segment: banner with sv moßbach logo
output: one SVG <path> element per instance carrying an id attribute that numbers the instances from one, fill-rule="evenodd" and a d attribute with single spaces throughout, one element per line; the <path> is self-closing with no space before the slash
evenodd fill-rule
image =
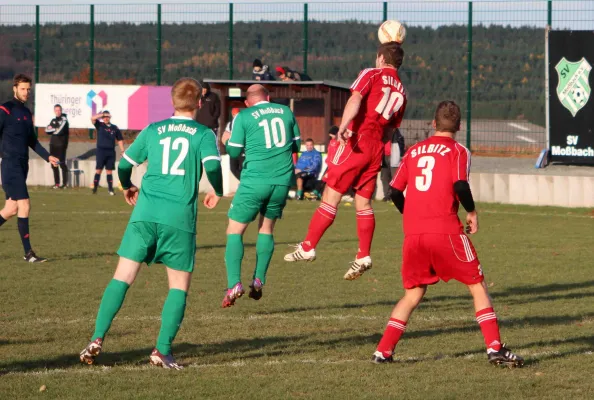
<path id="1" fill-rule="evenodd" d="M 548 36 L 549 58 L 549 137 L 551 161 L 573 164 L 594 164 L 594 100 L 591 95 L 593 79 L 591 71 L 594 64 L 594 31 L 549 31 Z"/>

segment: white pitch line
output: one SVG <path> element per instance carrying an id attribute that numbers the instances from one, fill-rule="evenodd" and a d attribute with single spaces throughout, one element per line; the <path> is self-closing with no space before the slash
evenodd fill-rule
<path id="1" fill-rule="evenodd" d="M 222 363 L 207 363 L 209 364 L 194 363 L 184 364 L 182 359 L 181 364 L 187 369 L 240 368 L 246 367 L 252 369 L 256 367 L 260 367 L 259 371 L 262 371 L 261 367 L 283 365 L 290 366 L 302 364 L 334 365 L 343 364 L 363 364 L 367 365 L 371 362 L 366 358 L 334 360 L 328 359 L 321 359 L 307 358 L 309 359 L 254 361 L 255 360 L 242 359 L 230 362 Z M 67 369 L 63 368 L 37 370 L 35 371 L 10 371 L 4 376 L 43 376 L 59 374 L 86 375 L 108 373 L 112 371 L 116 372 L 127 371 L 135 372 L 156 370 L 156 368 L 147 364 L 143 365 L 120 365 L 116 367 L 106 366 L 84 366 Z M 455 360 L 471 360 L 477 358 L 484 359 L 484 353 L 470 353 L 458 355 L 424 355 L 409 357 L 396 355 L 395 360 L 396 364 L 409 361 L 419 362 L 438 361 L 446 359 Z M 528 360 L 551 356 L 558 356 L 563 353 L 557 351 L 535 352 L 527 351 L 521 351 L 520 354 Z M 592 351 L 583 351 L 573 355 L 589 356 L 593 355 Z"/>
<path id="2" fill-rule="evenodd" d="M 508 123 L 508 125 L 514 128 L 524 131 L 530 131 L 530 129 L 518 124 L 514 123 Z"/>
<path id="3" fill-rule="evenodd" d="M 520 135 L 516 136 L 518 139 L 531 143 L 535 143 L 537 142 L 536 140 L 523 136 Z"/>

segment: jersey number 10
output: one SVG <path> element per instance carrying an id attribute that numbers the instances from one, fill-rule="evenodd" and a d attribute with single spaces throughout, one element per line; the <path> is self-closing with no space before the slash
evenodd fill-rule
<path id="1" fill-rule="evenodd" d="M 396 91 L 392 92 L 390 87 L 382 87 L 383 96 L 375 110 L 379 114 L 381 114 L 388 121 L 392 116 L 395 113 L 401 108 L 404 102 L 404 98 L 402 94 Z"/>
<path id="2" fill-rule="evenodd" d="M 185 170 L 180 168 L 188 153 L 189 149 L 189 142 L 187 138 L 180 137 L 176 138 L 171 144 L 172 138 L 168 137 L 158 142 L 163 145 L 162 164 L 162 174 L 167 175 L 177 175 L 181 176 L 185 175 Z M 180 151 L 171 168 L 169 168 L 170 153 L 171 149 Z"/>
<path id="3" fill-rule="evenodd" d="M 286 133 L 284 124 L 282 119 L 277 117 L 278 118 L 272 118 L 271 121 L 266 120 L 262 120 L 258 125 L 264 129 L 265 140 L 267 149 L 272 148 L 272 142 L 277 147 L 283 147 L 286 143 Z M 272 138 L 271 135 L 271 130 L 272 132 Z"/>

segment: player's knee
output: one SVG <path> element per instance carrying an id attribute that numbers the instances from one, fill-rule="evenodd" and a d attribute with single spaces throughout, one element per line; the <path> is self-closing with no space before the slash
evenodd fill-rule
<path id="1" fill-rule="evenodd" d="M 106 170 L 106 174 L 108 175 L 112 175 L 113 171 L 111 170 Z"/>
<path id="2" fill-rule="evenodd" d="M 100 169 L 96 169 L 95 173 L 96 171 L 96 174 L 101 174 L 102 170 Z"/>
<path id="3" fill-rule="evenodd" d="M 18 207 L 16 203 L 12 204 L 12 201 L 11 204 L 6 204 L 3 210 L 3 214 L 10 218 L 11 217 L 15 217 L 13 216 L 17 215 L 18 209 Z"/>
<path id="4" fill-rule="evenodd" d="M 355 199 L 355 207 L 357 211 L 368 209 L 373 207 L 371 205 L 371 200 L 356 194 Z"/>
<path id="5" fill-rule="evenodd" d="M 403 299 L 408 303 L 409 307 L 414 308 L 416 308 L 420 303 L 423 298 L 426 291 L 426 287 L 417 287 L 412 289 L 406 290 L 405 295 Z"/>

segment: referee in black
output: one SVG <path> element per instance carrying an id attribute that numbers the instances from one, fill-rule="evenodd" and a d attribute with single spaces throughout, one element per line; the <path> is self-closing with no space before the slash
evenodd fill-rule
<path id="1" fill-rule="evenodd" d="M 105 168 L 108 185 L 109 195 L 114 196 L 113 183 L 113 171 L 115 168 L 116 155 L 115 148 L 116 142 L 123 154 L 124 152 L 123 137 L 121 132 L 117 126 L 111 123 L 111 114 L 106 109 L 104 111 L 93 116 L 91 120 L 97 131 L 96 171 L 94 182 L 93 194 L 96 194 L 102 170 Z"/>
<path id="2" fill-rule="evenodd" d="M 55 189 L 66 188 L 68 183 L 68 170 L 66 162 L 66 153 L 68 145 L 69 135 L 69 125 L 66 114 L 62 114 L 62 108 L 60 104 L 56 104 L 54 107 L 54 112 L 56 117 L 52 119 L 46 130 L 46 134 L 51 135 L 50 144 L 50 154 L 58 158 L 60 162 L 60 168 L 62 171 L 62 184 L 60 187 L 60 177 L 59 168 L 52 166 L 55 184 L 53 188 Z"/>
<path id="3" fill-rule="evenodd" d="M 4 207 L 0 212 L 0 226 L 16 214 L 18 218 L 18 229 L 25 253 L 24 260 L 28 262 L 44 262 L 48 260 L 38 257 L 32 249 L 30 243 L 29 224 L 30 201 L 26 183 L 29 166 L 29 146 L 42 158 L 56 167 L 60 161 L 55 157 L 50 155 L 40 144 L 35 133 L 31 111 L 24 105 L 30 96 L 32 80 L 27 75 L 19 74 L 14 77 L 13 84 L 14 98 L 0 106 L 0 154 L 2 160 L 0 165 L 2 184 L 6 199 Z"/>

